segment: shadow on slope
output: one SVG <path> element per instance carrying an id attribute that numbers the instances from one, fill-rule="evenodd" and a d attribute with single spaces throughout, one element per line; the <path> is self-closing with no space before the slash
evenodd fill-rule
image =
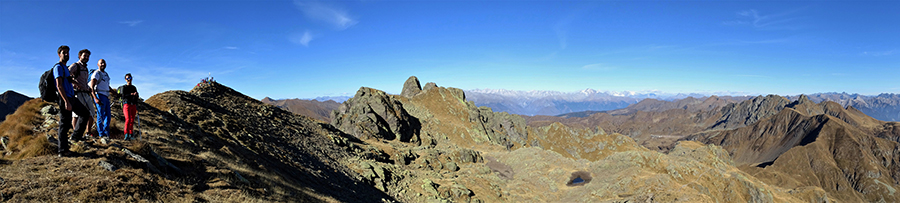
<path id="1" fill-rule="evenodd" d="M 328 126 L 253 99 L 217 83 L 198 86 L 189 92 L 179 91 L 170 91 L 158 94 L 148 99 L 147 103 L 161 110 L 158 114 L 169 115 L 182 122 L 164 129 L 173 135 L 182 134 L 171 140 L 184 139 L 191 142 L 181 142 L 184 149 L 190 150 L 198 156 L 186 158 L 217 162 L 211 164 L 219 167 L 250 175 L 244 176 L 248 181 L 239 180 L 257 190 L 263 189 L 262 195 L 277 195 L 279 199 L 295 201 L 326 200 L 331 199 L 344 202 L 376 202 L 393 198 L 365 183 L 355 173 L 339 163 L 343 159 L 352 155 L 343 148 L 334 143 L 333 139 L 353 140 L 347 135 Z"/>
<path id="2" fill-rule="evenodd" d="M 733 156 L 736 163 L 743 170 L 769 183 L 788 188 L 812 186 L 821 187 L 840 200 L 854 202 L 867 201 L 871 202 L 884 201 L 891 202 L 900 201 L 900 193 L 894 192 L 900 188 L 900 144 L 887 138 L 896 136 L 893 131 L 884 129 L 894 124 L 881 122 L 854 111 L 851 106 L 844 110 L 835 102 L 824 102 L 816 104 L 802 97 L 776 114 L 744 127 L 728 130 L 712 131 L 697 133 L 682 140 L 695 140 L 710 144 L 715 144 L 723 147 Z"/>

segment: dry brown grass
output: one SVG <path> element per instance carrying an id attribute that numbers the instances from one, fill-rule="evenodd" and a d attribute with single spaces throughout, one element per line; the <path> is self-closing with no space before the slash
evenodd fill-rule
<path id="1" fill-rule="evenodd" d="M 130 150 L 140 155 L 145 156 L 149 156 L 153 150 L 150 145 L 146 142 L 142 141 L 132 141 L 130 146 L 126 147 Z"/>
<path id="2" fill-rule="evenodd" d="M 42 156 L 14 161 L 3 167 L 0 173 L 6 181 L 0 191 L 3 195 L 0 201 L 23 202 L 188 202 L 195 201 L 195 195 L 188 186 L 155 174 L 149 173 L 142 169 L 130 168 L 124 168 L 113 171 L 102 169 L 98 164 L 99 160 L 82 157 L 66 158 L 61 158 L 53 156 Z M 110 161 L 110 159 L 100 159 Z"/>
<path id="3" fill-rule="evenodd" d="M 33 99 L 28 101 L 18 108 L 16 112 L 7 116 L 5 121 L 0 126 L 0 136 L 9 137 L 8 149 L 5 149 L 2 158 L 7 159 L 15 160 L 33 157 L 53 154 L 55 149 L 50 144 L 46 138 L 35 131 L 37 125 L 41 124 L 41 116 L 39 113 L 39 109 L 44 106 L 50 104 L 38 99 Z"/>

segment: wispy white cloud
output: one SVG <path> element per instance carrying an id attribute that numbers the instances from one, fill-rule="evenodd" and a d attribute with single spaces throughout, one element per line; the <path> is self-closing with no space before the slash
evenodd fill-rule
<path id="1" fill-rule="evenodd" d="M 129 21 L 121 21 L 118 23 L 128 25 L 129 27 L 133 27 L 143 22 L 143 20 L 133 20 Z"/>
<path id="2" fill-rule="evenodd" d="M 236 50 L 240 48 L 233 46 L 227 46 L 222 48 L 225 48 L 223 49 Z"/>
<path id="3" fill-rule="evenodd" d="M 754 9 L 750 9 L 737 12 L 738 18 L 737 20 L 723 21 L 723 25 L 736 26 L 749 25 L 757 29 L 778 30 L 796 30 L 802 28 L 802 26 L 795 22 L 804 17 L 795 17 L 794 13 L 798 12 L 800 9 L 779 13 L 771 14 L 762 14 L 758 11 Z"/>
<path id="4" fill-rule="evenodd" d="M 290 41 L 296 44 L 302 45 L 307 47 L 309 46 L 309 42 L 312 41 L 314 37 L 312 33 L 308 30 L 307 29 L 304 33 L 291 35 L 289 38 Z"/>
<path id="5" fill-rule="evenodd" d="M 335 6 L 326 4 L 326 3 L 318 1 L 310 1 L 294 0 L 295 6 L 304 13 L 305 16 L 311 19 L 329 24 L 339 30 L 344 30 L 358 23 L 358 20 L 354 19 L 348 12 Z"/>
<path id="6" fill-rule="evenodd" d="M 861 53 L 860 54 L 860 55 L 869 56 L 888 56 L 892 55 L 896 53 L 895 50 L 892 50 L 888 51 L 865 51 Z"/>

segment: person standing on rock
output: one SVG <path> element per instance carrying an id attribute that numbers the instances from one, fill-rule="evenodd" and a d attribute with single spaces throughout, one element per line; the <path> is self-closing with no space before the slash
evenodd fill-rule
<path id="1" fill-rule="evenodd" d="M 68 67 L 69 72 L 74 78 L 72 85 L 75 91 L 75 98 L 85 107 L 89 110 L 90 116 L 84 117 L 77 113 L 77 119 L 75 119 L 79 125 L 85 125 L 83 126 L 76 126 L 76 129 L 80 128 L 85 128 L 87 132 L 91 132 L 91 126 L 89 125 L 94 119 L 93 117 L 96 113 L 96 109 L 94 109 L 94 104 L 92 100 L 91 92 L 92 90 L 88 84 L 90 75 L 87 63 L 91 54 L 91 52 L 87 49 L 83 49 L 79 51 L 79 60 Z M 85 139 L 82 134 L 72 135 L 71 139 L 78 141 L 82 141 Z M 83 119 L 87 120 L 84 122 L 79 122 Z"/>
<path id="2" fill-rule="evenodd" d="M 69 59 L 69 55 L 70 47 L 63 45 L 58 48 L 57 53 L 59 57 L 59 62 L 54 65 L 54 71 L 57 91 L 59 96 L 58 103 L 60 109 L 59 114 L 59 128 L 57 133 L 58 143 L 58 148 L 59 156 L 72 156 L 73 154 L 68 147 L 68 139 L 66 134 L 72 126 L 72 116 L 73 112 L 83 118 L 89 117 L 89 111 L 86 107 L 76 100 L 75 95 L 74 87 L 72 83 L 72 77 L 66 64 Z M 72 134 L 73 137 L 77 135 L 83 135 L 87 120 L 83 119 L 79 119 L 75 126 L 75 130 Z"/>
<path id="3" fill-rule="evenodd" d="M 93 73 L 90 78 L 91 78 L 89 85 L 92 91 L 91 95 L 95 104 L 96 110 L 96 125 L 99 136 L 102 142 L 106 143 L 109 139 L 109 126 L 111 121 L 110 114 L 110 106 L 109 95 L 113 89 L 109 86 L 110 78 L 105 70 L 107 65 L 105 59 L 100 59 L 98 62 L 98 70 Z"/>
<path id="4" fill-rule="evenodd" d="M 122 88 L 121 96 L 123 97 L 123 111 L 125 119 L 125 140 L 129 140 L 133 138 L 133 131 L 135 119 L 137 111 L 136 106 L 139 101 L 139 95 L 136 88 L 132 83 L 132 76 L 130 72 L 125 75 L 126 84 Z"/>

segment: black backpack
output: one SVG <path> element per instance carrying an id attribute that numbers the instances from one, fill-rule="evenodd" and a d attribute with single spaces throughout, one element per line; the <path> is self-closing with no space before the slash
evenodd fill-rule
<path id="1" fill-rule="evenodd" d="M 54 63 L 54 68 L 44 72 L 41 77 L 39 85 L 40 97 L 43 101 L 48 102 L 55 102 L 59 99 L 58 92 L 56 86 L 56 82 L 54 76 L 54 71 L 56 67 Z"/>
<path id="2" fill-rule="evenodd" d="M 124 96 L 123 93 L 125 85 L 122 85 L 116 88 L 118 97 L 117 102 L 120 103 L 124 104 L 125 102 Z"/>

